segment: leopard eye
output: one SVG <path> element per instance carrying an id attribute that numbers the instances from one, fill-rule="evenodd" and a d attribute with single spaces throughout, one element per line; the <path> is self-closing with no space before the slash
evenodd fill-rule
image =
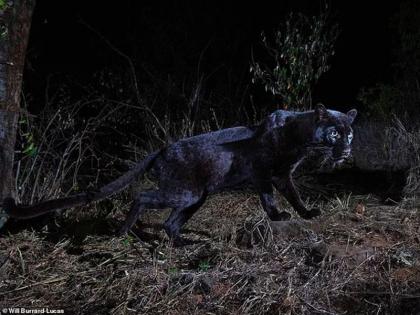
<path id="1" fill-rule="evenodd" d="M 337 130 L 332 128 L 331 129 L 327 131 L 326 138 L 327 142 L 334 145 L 336 142 L 340 137 L 340 136 Z"/>
<path id="2" fill-rule="evenodd" d="M 334 138 L 337 138 L 338 136 L 338 132 L 336 130 L 332 130 L 330 133 L 330 136 Z"/>

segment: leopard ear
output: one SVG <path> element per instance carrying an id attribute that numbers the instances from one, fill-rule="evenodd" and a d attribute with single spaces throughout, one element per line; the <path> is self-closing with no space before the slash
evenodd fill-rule
<path id="1" fill-rule="evenodd" d="M 328 111 L 324 105 L 320 103 L 318 103 L 315 108 L 315 120 L 318 121 L 326 120 L 328 117 Z"/>
<path id="2" fill-rule="evenodd" d="M 358 113 L 356 109 L 353 109 L 347 112 L 348 119 L 350 124 L 352 124 L 357 115 L 357 113 Z"/>

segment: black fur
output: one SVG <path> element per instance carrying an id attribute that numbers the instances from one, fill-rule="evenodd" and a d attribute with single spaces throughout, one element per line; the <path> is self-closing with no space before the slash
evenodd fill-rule
<path id="1" fill-rule="evenodd" d="M 48 201 L 32 206 L 16 206 L 13 200 L 8 199 L 3 203 L 7 214 L 16 218 L 30 218 L 50 211 L 72 207 L 105 198 L 119 191 L 150 168 L 157 178 L 159 189 L 140 192 L 135 198 L 126 220 L 120 232 L 126 234 L 144 211 L 149 208 L 157 209 L 168 208 L 173 209 L 164 226 L 168 235 L 178 243 L 183 242 L 179 235 L 180 229 L 202 205 L 208 195 L 230 187 L 248 183 L 252 184 L 260 195 L 262 205 L 271 220 L 282 220 L 290 218 L 290 214 L 284 211 L 279 213 L 273 198 L 273 186 L 282 193 L 301 217 L 308 219 L 320 214 L 319 209 L 306 209 L 293 183 L 293 172 L 304 159 L 311 155 L 321 155 L 339 164 L 349 157 L 351 140 L 349 136 L 352 132 L 350 125 L 353 121 L 357 112 L 353 110 L 346 114 L 334 111 L 329 111 L 320 104 L 315 111 L 302 112 L 277 111 L 272 114 L 255 130 L 245 127 L 231 128 L 180 140 L 149 156 L 134 169 L 96 192 L 90 194 L 82 193 L 71 197 Z"/>

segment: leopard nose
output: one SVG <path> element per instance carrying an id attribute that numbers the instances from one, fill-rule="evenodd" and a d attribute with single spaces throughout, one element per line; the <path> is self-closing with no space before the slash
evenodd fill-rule
<path id="1" fill-rule="evenodd" d="M 345 157 L 349 157 L 351 153 L 351 150 L 349 149 L 345 149 L 344 151 L 343 149 L 342 156 Z"/>
<path id="2" fill-rule="evenodd" d="M 344 161 L 344 160 L 349 158 L 351 155 L 351 150 L 346 148 L 347 149 L 344 149 L 338 152 L 337 153 L 335 156 L 335 160 L 340 161 Z"/>

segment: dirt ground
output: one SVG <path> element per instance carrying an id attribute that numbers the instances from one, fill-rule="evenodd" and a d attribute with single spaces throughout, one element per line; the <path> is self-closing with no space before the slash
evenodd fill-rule
<path id="1" fill-rule="evenodd" d="M 23 224 L 10 221 L 0 237 L 0 307 L 44 307 L 63 309 L 69 314 L 335 314 L 420 314 L 420 219 L 419 206 L 415 200 L 384 206 L 371 196 L 342 196 L 320 204 L 324 214 L 316 220 L 306 221 L 295 216 L 291 221 L 272 223 L 268 221 L 253 193 L 235 192 L 211 197 L 205 205 L 187 225 L 184 236 L 196 243 L 180 248 L 174 248 L 162 231 L 162 223 L 168 212 L 150 211 L 128 237 L 115 237 L 114 231 L 122 222 L 128 206 L 121 200 L 103 203 L 87 209 L 80 209 Z M 288 205 L 278 197 L 282 209 Z"/>

